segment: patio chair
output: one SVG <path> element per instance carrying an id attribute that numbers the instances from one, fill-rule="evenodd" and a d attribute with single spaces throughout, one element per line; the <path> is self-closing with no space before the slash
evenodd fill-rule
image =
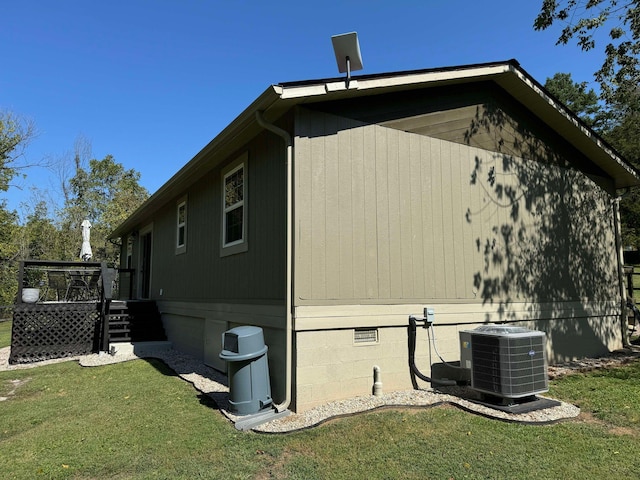
<path id="1" fill-rule="evenodd" d="M 47 298 L 52 297 L 52 299 L 59 301 L 66 301 L 67 297 L 68 289 L 68 281 L 64 271 L 47 271 L 48 283 L 48 287 Z"/>
<path id="2" fill-rule="evenodd" d="M 76 301 L 80 301 L 85 300 L 89 298 L 89 286 L 83 272 L 75 271 L 69 271 L 69 279 L 70 277 L 66 298 L 67 300 Z"/>
<path id="3" fill-rule="evenodd" d="M 99 290 L 100 285 L 101 271 L 93 271 L 90 276 L 88 280 L 88 298 L 86 299 L 93 300 L 98 300 L 100 297 L 100 288 Z"/>

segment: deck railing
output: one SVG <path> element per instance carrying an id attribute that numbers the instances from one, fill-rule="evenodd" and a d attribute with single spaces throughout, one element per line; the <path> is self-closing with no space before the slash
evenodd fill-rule
<path id="1" fill-rule="evenodd" d="M 107 267 L 106 262 L 77 262 L 30 260 L 21 261 L 18 276 L 18 290 L 13 314 L 11 363 L 20 363 L 87 353 L 96 350 L 106 351 L 109 347 L 108 318 L 109 306 L 113 297 L 117 274 L 117 269 Z M 28 292 L 28 288 L 38 289 Z"/>

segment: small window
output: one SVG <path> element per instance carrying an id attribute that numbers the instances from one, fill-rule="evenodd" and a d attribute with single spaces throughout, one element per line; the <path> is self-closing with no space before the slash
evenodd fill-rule
<path id="1" fill-rule="evenodd" d="M 247 186 L 246 161 L 246 154 L 231 165 L 229 169 L 223 174 L 222 183 L 222 190 L 223 194 L 222 205 L 223 209 L 222 216 L 222 255 L 227 255 L 241 252 L 247 250 L 246 244 L 247 222 L 247 204 L 246 200 Z"/>
<path id="2" fill-rule="evenodd" d="M 177 205 L 176 214 L 176 254 L 185 253 L 186 251 L 186 238 L 187 232 L 186 228 L 187 220 L 187 204 L 186 199 L 182 199 Z"/>

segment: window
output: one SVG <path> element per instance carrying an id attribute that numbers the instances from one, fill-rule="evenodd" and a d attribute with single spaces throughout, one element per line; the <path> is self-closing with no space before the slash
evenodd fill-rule
<path id="1" fill-rule="evenodd" d="M 223 175 L 222 182 L 223 202 L 222 221 L 222 255 L 228 255 L 238 253 L 247 250 L 246 234 L 247 232 L 247 196 L 246 153 L 244 156 L 232 163 Z"/>
<path id="2" fill-rule="evenodd" d="M 186 253 L 186 240 L 187 204 L 186 199 L 183 198 L 178 202 L 176 212 L 176 254 Z"/>
<path id="3" fill-rule="evenodd" d="M 224 177 L 224 222 L 225 238 L 224 242 L 225 246 L 229 246 L 243 240 L 244 228 L 244 165 L 242 164 Z"/>

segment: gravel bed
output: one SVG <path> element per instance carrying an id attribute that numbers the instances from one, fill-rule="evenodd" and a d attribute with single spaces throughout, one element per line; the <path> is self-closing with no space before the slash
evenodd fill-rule
<path id="1" fill-rule="evenodd" d="M 291 414 L 254 427 L 253 431 L 268 433 L 286 433 L 314 427 L 332 419 L 382 408 L 429 407 L 446 404 L 455 406 L 469 412 L 504 421 L 537 424 L 547 424 L 577 417 L 580 412 L 578 407 L 560 401 L 559 405 L 530 412 L 513 414 L 479 403 L 480 398 L 476 392 L 466 387 L 444 387 L 439 389 L 425 389 L 387 392 L 379 396 L 366 395 L 324 404 L 299 414 Z M 119 353 L 112 355 L 104 353 L 57 359 L 29 364 L 8 365 L 10 348 L 0 348 L 0 370 L 15 370 L 33 368 L 42 365 L 73 360 L 86 367 L 105 365 L 143 358 L 157 358 L 163 361 L 183 379 L 193 385 L 195 389 L 209 396 L 215 401 L 223 415 L 234 423 L 247 417 L 236 416 L 227 410 L 228 388 L 226 376 L 189 355 L 172 349 L 154 350 L 139 354 L 129 353 Z M 633 347 L 616 352 L 604 357 L 583 359 L 549 367 L 549 378 L 555 378 L 576 372 L 582 372 L 624 364 L 640 358 L 640 347 Z"/>
<path id="2" fill-rule="evenodd" d="M 510 422 L 540 424 L 552 423 L 576 417 L 580 414 L 579 408 L 573 405 L 562 402 L 557 406 L 520 414 L 512 414 L 477 403 L 471 399 L 477 394 L 467 388 L 459 387 L 455 392 L 447 393 L 429 389 L 398 391 L 391 392 L 378 396 L 362 396 L 340 401 L 327 403 L 300 414 L 294 414 L 257 426 L 253 430 L 266 433 L 283 433 L 300 430 L 319 425 L 332 419 L 383 408 L 422 408 L 448 404 L 478 415 Z"/>

